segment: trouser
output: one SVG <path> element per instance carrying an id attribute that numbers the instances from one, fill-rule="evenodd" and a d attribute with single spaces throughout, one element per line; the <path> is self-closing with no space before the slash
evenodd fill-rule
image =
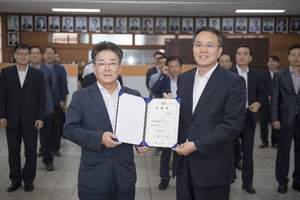
<path id="1" fill-rule="evenodd" d="M 162 148 L 162 150 L 160 162 L 160 177 L 168 182 L 170 181 L 171 176 L 169 174 L 169 167 L 170 159 L 172 151 L 172 149 L 170 148 Z"/>
<path id="2" fill-rule="evenodd" d="M 52 140 L 52 123 L 53 115 L 51 114 L 47 115 L 46 114 L 46 119 L 44 123 L 43 127 L 40 131 L 39 137 L 40 135 L 40 141 L 42 149 L 43 158 L 43 162 L 45 165 L 48 164 L 52 164 L 53 162 L 52 145 L 53 145 Z"/>
<path id="3" fill-rule="evenodd" d="M 261 135 L 260 135 L 262 142 L 263 143 L 268 144 L 268 127 L 270 123 L 270 107 L 268 107 L 264 106 L 260 111 L 260 131 Z M 271 138 L 271 143 L 273 144 L 277 144 L 277 139 L 278 131 L 272 127 Z"/>
<path id="4" fill-rule="evenodd" d="M 61 137 L 61 112 L 62 114 L 60 106 L 54 106 L 53 120 L 52 123 L 52 138 L 53 146 L 52 144 L 53 151 L 59 151 L 60 147 Z"/>

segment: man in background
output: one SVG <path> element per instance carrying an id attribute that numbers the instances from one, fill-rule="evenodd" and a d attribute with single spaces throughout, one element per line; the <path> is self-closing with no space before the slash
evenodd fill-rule
<path id="1" fill-rule="evenodd" d="M 258 147 L 262 148 L 265 148 L 269 146 L 268 137 L 268 128 L 269 124 L 271 121 L 270 103 L 271 99 L 271 87 L 274 74 L 277 70 L 279 66 L 279 57 L 274 55 L 272 55 L 268 57 L 267 64 L 268 69 L 261 72 L 261 75 L 263 82 L 264 87 L 267 94 L 267 101 L 262 105 L 262 109 L 260 111 L 260 134 L 262 142 L 262 144 Z M 278 131 L 272 127 L 271 128 L 271 141 L 272 147 L 277 148 L 277 139 Z"/>

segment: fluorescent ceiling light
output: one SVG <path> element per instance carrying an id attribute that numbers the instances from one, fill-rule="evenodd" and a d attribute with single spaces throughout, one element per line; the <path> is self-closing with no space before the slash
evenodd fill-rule
<path id="1" fill-rule="evenodd" d="M 79 9 L 67 8 L 52 8 L 52 11 L 55 12 L 101 12 L 101 10 L 99 9 L 81 9 L 77 8 Z"/>
<path id="2" fill-rule="evenodd" d="M 285 11 L 286 10 L 273 9 L 275 10 L 267 9 L 238 9 L 234 11 L 236 12 L 234 13 L 284 13 Z"/>

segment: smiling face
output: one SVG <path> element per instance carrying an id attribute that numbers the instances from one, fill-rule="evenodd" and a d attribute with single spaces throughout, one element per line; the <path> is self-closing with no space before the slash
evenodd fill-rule
<path id="1" fill-rule="evenodd" d="M 99 84 L 108 90 L 110 88 L 116 88 L 117 84 L 116 80 L 118 79 L 119 73 L 120 75 L 122 65 L 120 64 L 119 63 L 118 55 L 114 52 L 109 50 L 102 50 L 96 54 L 95 60 L 96 64 L 93 65 L 93 70 Z M 100 66 L 99 63 L 104 63 Z"/>
<path id="2" fill-rule="evenodd" d="M 210 32 L 206 31 L 201 31 L 196 37 L 194 41 L 194 44 L 199 43 L 199 44 L 203 44 L 203 46 L 199 48 L 194 47 L 193 50 L 193 55 L 196 62 L 200 68 L 205 68 L 209 69 L 213 68 L 216 64 L 219 56 L 221 55 L 222 51 L 222 47 L 219 47 L 218 39 L 216 35 Z M 204 45 L 211 44 L 218 45 L 211 48 L 209 48 Z"/>

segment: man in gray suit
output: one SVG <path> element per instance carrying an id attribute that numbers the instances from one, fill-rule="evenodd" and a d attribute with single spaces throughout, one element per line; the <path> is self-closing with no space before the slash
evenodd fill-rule
<path id="1" fill-rule="evenodd" d="M 124 144 L 120 142 L 115 142 L 116 135 L 113 134 L 116 116 L 118 96 L 119 92 L 129 93 L 133 95 L 140 96 L 138 91 L 125 87 L 121 86 L 117 79 L 121 71 L 121 63 L 123 56 L 123 52 L 116 44 L 105 41 L 97 44 L 93 49 L 91 55 L 94 64 L 93 69 L 96 76 L 97 80 L 92 86 L 76 91 L 73 95 L 72 100 L 66 112 L 66 122 L 64 126 L 64 136 L 68 139 L 82 147 L 82 153 L 78 179 L 78 195 L 80 199 L 112 199 L 121 200 L 119 199 L 133 200 L 135 196 L 136 169 L 134 161 L 133 146 L 129 144 Z M 137 153 L 145 153 L 149 151 L 150 147 L 136 146 Z"/>
<path id="2" fill-rule="evenodd" d="M 293 138 L 294 140 L 294 156 L 295 154 L 294 162 L 293 183 L 292 188 L 298 190 L 300 193 L 300 118 L 299 120 L 300 109 L 300 44 L 295 44 L 288 49 L 288 59 L 290 66 L 284 69 L 282 69 L 274 73 L 271 94 L 271 120 L 274 128 L 279 130 L 277 137 L 277 143 L 278 145 L 276 163 L 276 179 L 279 184 L 277 191 L 280 193 L 286 193 L 287 189 L 289 169 L 290 157 L 290 150 Z"/>
<path id="3" fill-rule="evenodd" d="M 36 46 L 31 46 L 30 51 L 31 56 L 30 57 L 30 64 L 31 66 L 40 70 L 43 71 L 44 75 L 46 90 L 46 116 L 43 127 L 40 131 L 39 137 L 42 149 L 39 150 L 42 152 L 43 160 L 44 165 L 45 164 L 47 172 L 48 171 L 53 171 L 54 169 L 53 163 L 52 144 L 52 119 L 54 110 L 52 97 L 52 93 L 54 92 L 56 82 L 54 69 L 50 67 L 45 65 L 46 64 L 41 63 L 42 57 L 42 50 L 40 47 Z"/>

